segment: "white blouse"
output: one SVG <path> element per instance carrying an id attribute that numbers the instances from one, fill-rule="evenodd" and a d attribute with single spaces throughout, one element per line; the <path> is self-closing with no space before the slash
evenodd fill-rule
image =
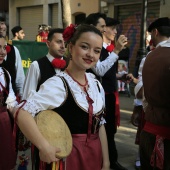
<path id="1" fill-rule="evenodd" d="M 59 76 L 60 76 L 64 77 L 68 84 L 76 101 L 79 105 L 81 107 L 87 111 L 89 106 L 87 101 L 86 98 L 86 94 L 80 87 L 69 75 L 64 72 L 60 72 L 56 74 L 56 75 L 49 79 L 41 85 L 39 91 L 37 92 L 34 90 L 32 90 L 28 98 L 26 103 L 23 108 L 25 110 L 31 113 L 33 117 L 39 112 L 43 110 L 52 109 L 58 107 L 65 101 L 66 97 L 66 90 L 64 86 L 64 84 L 62 80 Z M 95 114 L 102 110 L 105 106 L 105 102 L 104 91 L 101 85 L 98 80 L 95 79 L 93 74 L 89 73 L 85 73 L 88 81 L 88 85 L 89 87 L 87 91 L 91 99 L 94 101 L 93 106 L 93 114 Z M 104 119 L 102 119 L 102 123 L 106 123 Z M 97 83 L 99 85 L 99 89 L 97 85 Z"/>
<path id="2" fill-rule="evenodd" d="M 12 88 L 11 79 L 10 75 L 9 74 L 8 72 L 9 77 L 10 81 L 9 82 L 9 93 L 7 99 L 5 103 L 7 104 L 7 108 L 16 106 L 17 104 L 16 97 Z M 0 81 L 4 87 L 8 86 L 6 84 L 4 70 L 3 71 L 2 67 L 0 67 Z M 0 86 L 0 91 L 3 91 L 3 89 L 1 85 Z"/>
<path id="3" fill-rule="evenodd" d="M 37 61 L 33 61 L 30 66 L 27 72 L 26 77 L 24 83 L 23 91 L 23 95 L 22 99 L 27 99 L 31 90 L 36 90 L 37 88 L 37 86 L 41 78 L 41 75 L 39 65 Z M 54 58 L 52 55 L 51 56 L 49 52 L 46 56 L 49 61 L 51 62 Z M 60 69 L 54 68 L 56 69 L 54 69 L 56 73 L 60 72 Z"/>

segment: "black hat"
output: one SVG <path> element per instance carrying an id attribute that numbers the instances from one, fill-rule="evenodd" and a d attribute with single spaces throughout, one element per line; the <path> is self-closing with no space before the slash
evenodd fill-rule
<path id="1" fill-rule="evenodd" d="M 106 16 L 105 23 L 106 21 L 106 26 L 115 26 L 121 23 L 117 20 L 113 18 L 107 17 Z"/>
<path id="2" fill-rule="evenodd" d="M 11 31 L 13 35 L 14 37 L 15 35 L 15 33 L 20 32 L 18 31 L 22 30 L 22 27 L 18 26 L 15 26 L 15 27 L 11 29 Z"/>
<path id="3" fill-rule="evenodd" d="M 150 32 L 155 28 L 162 27 L 160 26 L 165 26 L 170 27 L 170 19 L 167 17 L 162 17 L 164 18 L 159 18 L 157 19 L 153 22 L 152 22 L 148 28 L 149 33 Z"/>

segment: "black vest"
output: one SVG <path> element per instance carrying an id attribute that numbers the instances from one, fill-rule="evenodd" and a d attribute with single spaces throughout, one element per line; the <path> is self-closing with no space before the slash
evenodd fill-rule
<path id="1" fill-rule="evenodd" d="M 88 129 L 89 113 L 84 110 L 75 100 L 71 90 L 67 82 L 64 78 L 60 77 L 63 81 L 67 94 L 66 98 L 63 104 L 57 108 L 53 109 L 56 112 L 64 119 L 68 126 L 71 132 L 71 134 L 86 134 L 88 133 Z M 100 121 L 102 116 L 104 112 L 103 108 L 102 110 L 98 112 L 98 114 L 92 116 L 92 123 L 91 132 L 92 134 L 98 132 L 99 128 Z M 98 88 L 98 84 L 96 84 Z"/>
<path id="2" fill-rule="evenodd" d="M 15 80 L 16 82 L 16 66 L 15 68 L 16 59 L 14 46 L 13 46 L 9 44 L 8 45 L 10 46 L 11 50 L 8 54 L 7 52 L 7 57 L 6 61 L 4 60 L 2 64 L 0 66 L 5 68 L 9 73 L 11 77 L 11 81 L 13 90 L 14 90 L 15 94 L 17 94 L 16 84 Z"/>
<path id="3" fill-rule="evenodd" d="M 105 92 L 107 93 L 111 93 L 116 91 L 117 89 L 117 82 L 116 75 L 118 66 L 117 61 L 105 74 L 102 78 L 102 85 L 104 89 Z M 100 60 L 102 61 L 106 59 L 109 55 L 107 50 L 103 47 L 102 48 Z"/>
<path id="4" fill-rule="evenodd" d="M 86 71 L 94 74 L 95 74 L 96 78 L 100 81 L 103 87 L 105 92 L 110 93 L 115 92 L 117 89 L 117 81 L 116 76 L 118 64 L 118 62 L 115 62 L 113 66 L 107 71 L 103 77 L 101 77 L 97 75 L 90 69 L 89 69 Z M 104 61 L 109 55 L 107 50 L 103 47 L 102 48 L 102 49 L 100 57 L 100 61 Z"/>
<path id="5" fill-rule="evenodd" d="M 38 92 L 40 85 L 44 83 L 46 80 L 50 78 L 56 74 L 55 70 L 51 63 L 46 56 L 44 57 L 43 57 L 37 60 L 37 61 L 39 65 L 40 72 L 41 78 L 39 82 L 38 81 L 37 90 Z M 69 60 L 65 57 L 63 55 L 63 59 L 66 61 L 66 67 L 63 69 L 60 70 L 64 70 L 68 65 Z"/>
<path id="6" fill-rule="evenodd" d="M 64 78 L 62 78 L 63 82 L 64 82 L 65 88 L 67 92 L 67 94 L 66 101 L 60 106 L 59 107 L 54 109 L 55 113 L 56 112 L 64 119 L 68 126 L 71 132 L 71 134 L 87 134 L 88 128 L 88 113 L 81 108 L 75 101 L 75 99 L 74 99 L 70 89 L 69 86 Z"/>
<path id="7" fill-rule="evenodd" d="M 40 72 L 41 78 L 39 82 L 38 81 L 37 90 L 38 92 L 40 85 L 44 83 L 46 80 L 50 78 L 56 74 L 55 70 L 51 63 L 46 56 L 44 57 L 43 57 L 37 60 L 37 61 L 39 65 Z"/>
<path id="8" fill-rule="evenodd" d="M 7 91 L 9 93 L 9 85 L 10 81 L 9 76 L 7 72 L 4 68 L 2 68 L 4 72 L 4 76 L 6 81 L 6 85 L 7 83 L 6 87 L 3 87 L 7 90 L 5 91 L 4 89 L 1 94 L 0 92 L 0 102 L 4 105 L 2 106 L 6 106 L 6 103 L 5 103 L 8 96 Z"/>

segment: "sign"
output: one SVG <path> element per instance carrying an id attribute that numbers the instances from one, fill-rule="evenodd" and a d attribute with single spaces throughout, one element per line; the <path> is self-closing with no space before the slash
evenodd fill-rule
<path id="1" fill-rule="evenodd" d="M 26 73 L 28 69 L 30 66 L 30 65 L 33 61 L 38 59 L 44 56 L 48 53 L 48 46 L 47 48 L 46 43 L 42 42 L 31 41 L 27 41 L 21 40 L 23 41 L 12 41 L 12 45 L 13 45 L 18 48 L 19 51 L 21 56 L 22 61 L 22 65 L 24 69 L 25 74 Z"/>

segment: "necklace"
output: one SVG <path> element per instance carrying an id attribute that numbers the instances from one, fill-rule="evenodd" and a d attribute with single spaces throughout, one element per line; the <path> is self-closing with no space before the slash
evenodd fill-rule
<path id="1" fill-rule="evenodd" d="M 66 70 L 67 74 L 77 83 L 79 83 L 77 84 L 83 87 L 86 87 L 88 83 L 88 81 L 85 73 L 85 84 L 84 85 L 80 83 L 72 77 L 69 71 L 68 70 L 67 68 Z"/>

